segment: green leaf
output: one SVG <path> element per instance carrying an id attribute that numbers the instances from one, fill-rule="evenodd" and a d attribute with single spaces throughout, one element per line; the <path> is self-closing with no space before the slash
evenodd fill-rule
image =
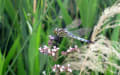
<path id="1" fill-rule="evenodd" d="M 111 35 L 111 40 L 118 41 L 119 39 L 119 34 L 120 30 L 119 32 L 120 27 L 116 27 L 116 29 L 115 27 Z M 117 19 L 120 19 L 120 15 L 117 15 Z M 117 22 L 116 25 L 118 24 Z"/>
<path id="2" fill-rule="evenodd" d="M 23 55 L 21 53 L 18 57 L 17 62 L 17 75 L 26 75 L 26 72 L 24 68 L 25 67 L 24 64 Z M 18 47 L 20 51 L 21 46 L 18 46 Z"/>
<path id="3" fill-rule="evenodd" d="M 40 62 L 41 61 L 46 61 L 46 59 L 40 59 L 39 54 L 40 54 L 38 49 L 40 45 L 40 40 L 41 42 L 40 38 L 41 40 L 40 34 L 42 34 L 41 31 L 41 25 L 39 25 L 39 28 L 38 26 L 37 31 L 32 33 L 32 36 L 30 40 L 28 53 L 29 63 L 29 74 L 32 75 L 39 75 L 40 73 L 40 69 L 43 69 L 39 66 L 41 65 Z M 44 58 L 43 55 L 42 58 Z"/>
<path id="4" fill-rule="evenodd" d="M 5 59 L 6 58 L 2 55 L 1 50 L 0 48 L 0 75 L 3 75 L 3 70 Z"/>
<path id="5" fill-rule="evenodd" d="M 78 6 L 80 10 L 80 14 L 82 23 L 85 27 L 90 27 L 94 25 L 96 18 L 97 13 L 98 9 L 97 11 L 98 7 L 98 0 L 77 0 L 76 3 L 77 1 L 77 6 Z"/>
<path id="6" fill-rule="evenodd" d="M 5 61 L 4 66 L 4 70 L 6 70 L 10 62 L 14 57 L 15 56 L 18 49 L 18 46 L 20 46 L 20 37 L 18 36 L 16 40 L 14 42 L 7 55 Z"/>
<path id="7" fill-rule="evenodd" d="M 63 5 L 61 0 L 57 0 L 57 2 L 60 7 L 62 14 L 63 18 L 65 21 L 66 25 L 70 24 L 72 21 L 72 19 L 68 13 L 67 9 L 65 9 L 64 5 Z"/>
<path id="8" fill-rule="evenodd" d="M 13 5 L 11 0 L 5 0 L 5 9 L 9 16 L 10 16 L 11 22 L 16 26 L 14 27 L 19 28 L 18 21 L 18 15 L 17 17 L 18 13 L 15 9 Z"/>

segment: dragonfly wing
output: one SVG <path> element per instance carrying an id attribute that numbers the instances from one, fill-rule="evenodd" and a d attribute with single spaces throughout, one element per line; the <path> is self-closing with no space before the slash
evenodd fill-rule
<path id="1" fill-rule="evenodd" d="M 79 37 L 86 35 L 88 35 L 92 30 L 92 28 L 79 28 L 81 23 L 80 19 L 77 19 L 73 20 L 71 24 L 66 26 L 66 29 L 72 33 L 77 36 L 81 36 Z"/>
<path id="2" fill-rule="evenodd" d="M 72 21 L 73 22 L 65 27 L 68 29 L 70 29 L 79 27 L 81 23 L 80 19 L 76 19 Z"/>
<path id="3" fill-rule="evenodd" d="M 92 28 L 81 28 L 73 31 L 69 31 L 72 33 L 77 36 L 80 36 L 81 37 L 85 35 L 89 35 L 92 30 Z"/>

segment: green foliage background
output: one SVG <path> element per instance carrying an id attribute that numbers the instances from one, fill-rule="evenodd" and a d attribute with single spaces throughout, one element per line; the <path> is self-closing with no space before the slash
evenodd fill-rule
<path id="1" fill-rule="evenodd" d="M 37 0 L 37 2 L 35 5 L 34 2 L 36 0 L 0 0 L 0 52 L 0 75 L 27 75 L 41 75 L 42 71 L 46 69 L 48 75 L 50 71 L 51 73 L 51 65 L 54 63 L 50 64 L 51 60 L 48 60 L 48 56 L 41 54 L 38 49 L 40 46 L 47 45 L 48 41 L 48 38 L 49 34 L 53 34 L 53 29 L 55 29 L 57 25 L 61 27 L 62 27 L 64 21 L 65 26 L 66 25 L 71 24 L 72 21 L 76 18 L 80 18 L 82 23 L 80 27 L 88 27 L 93 28 L 94 26 L 97 22 L 103 10 L 107 7 L 113 5 L 113 3 L 117 0 Z M 111 40 L 119 41 L 119 27 L 118 27 L 113 30 L 102 32 L 105 34 L 103 35 L 108 35 Z M 65 39 L 63 39 L 59 46 L 61 49 L 65 49 L 65 44 L 70 42 L 69 41 Z M 105 75 L 114 75 L 108 70 Z M 33 6 L 36 5 L 35 13 L 33 7 Z M 120 15 L 116 16 L 117 19 L 120 19 Z M 63 19 L 60 19 L 59 16 L 63 16 Z M 97 75 L 93 71 L 92 75 Z M 67 48 L 69 45 L 71 44 L 67 44 Z M 78 43 L 80 45 L 81 45 L 79 41 Z M 89 37 L 89 36 L 90 35 L 86 36 Z M 59 60 L 58 63 L 60 63 Z"/>

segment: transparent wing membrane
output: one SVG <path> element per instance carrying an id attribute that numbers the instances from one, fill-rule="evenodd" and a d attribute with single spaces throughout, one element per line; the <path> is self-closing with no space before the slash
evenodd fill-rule
<path id="1" fill-rule="evenodd" d="M 67 34 L 67 36 L 81 41 L 85 42 L 90 43 L 90 41 L 80 37 L 76 36 L 70 32 L 69 31 L 68 32 L 66 28 L 65 31 Z"/>
<path id="2" fill-rule="evenodd" d="M 79 27 L 81 23 L 80 19 L 76 19 L 72 21 L 73 22 L 65 27 L 68 29 L 74 29 Z"/>
<path id="3" fill-rule="evenodd" d="M 68 37 L 79 40 L 85 42 L 90 43 L 90 40 L 86 40 L 86 39 L 80 37 L 80 36 L 88 34 L 91 32 L 91 28 L 79 28 L 79 27 L 81 23 L 79 19 L 77 19 L 73 21 L 72 24 L 66 26 L 66 28 L 56 28 L 54 31 L 55 34 L 60 37 Z"/>
<path id="4" fill-rule="evenodd" d="M 73 31 L 68 30 L 68 31 L 77 36 L 81 37 L 85 35 L 89 35 L 92 30 L 91 28 L 78 28 L 80 29 L 72 30 Z"/>

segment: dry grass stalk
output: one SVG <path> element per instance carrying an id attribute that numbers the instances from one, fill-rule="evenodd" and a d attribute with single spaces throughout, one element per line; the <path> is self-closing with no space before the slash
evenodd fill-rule
<path id="1" fill-rule="evenodd" d="M 115 67 L 116 69 L 120 70 L 120 66 L 117 65 L 117 63 L 111 61 L 111 57 L 114 56 L 115 59 L 120 60 L 120 54 L 118 50 L 120 49 L 120 47 L 119 43 L 116 43 L 109 40 L 105 37 L 101 35 L 97 35 L 105 29 L 112 28 L 116 28 L 114 27 L 120 26 L 120 24 L 116 24 L 117 22 L 119 23 L 119 20 L 114 21 L 107 24 L 105 25 L 107 26 L 103 26 L 106 20 L 111 17 L 115 15 L 120 13 L 120 3 L 117 4 L 117 3 L 112 6 L 113 7 L 106 8 L 99 20 L 97 25 L 95 27 L 93 31 L 92 38 L 91 36 L 91 41 L 95 41 L 95 43 L 81 47 L 79 52 L 74 52 L 76 53 L 69 54 L 65 60 L 64 65 L 71 64 L 71 68 L 74 70 L 80 70 L 80 75 L 84 72 L 88 75 L 89 73 L 90 75 L 90 71 L 100 72 L 103 73 L 111 66 L 111 67 Z M 118 46 L 115 48 L 113 47 L 113 43 Z M 114 25 L 111 25 L 112 24 Z M 112 70 L 111 71 L 112 73 Z"/>
<path id="2" fill-rule="evenodd" d="M 120 53 L 117 51 L 115 49 L 112 45 L 113 42 L 112 42 L 103 36 L 98 36 L 96 39 L 98 40 L 93 44 L 90 45 L 88 49 L 88 46 L 83 46 L 85 47 L 80 48 L 80 52 L 76 52 L 68 55 L 68 56 L 65 60 L 64 65 L 71 64 L 71 68 L 74 70 L 80 70 L 82 75 L 83 71 L 84 72 L 88 73 L 90 69 L 91 70 L 96 72 L 100 72 L 104 73 L 105 69 L 106 71 L 108 67 L 109 69 L 109 65 L 116 68 L 116 69 L 120 70 L 119 66 L 116 65 L 118 64 L 111 62 L 110 61 L 111 56 L 112 54 L 115 58 L 120 59 Z"/>
<path id="3" fill-rule="evenodd" d="M 115 15 L 120 13 L 120 3 L 117 3 L 112 6 L 113 7 L 106 8 L 102 14 L 102 16 L 100 16 L 100 18 L 97 24 L 94 28 L 91 39 L 91 41 L 95 41 L 96 36 L 101 32 L 101 29 L 104 29 L 102 27 L 107 19 L 114 16 Z"/>

